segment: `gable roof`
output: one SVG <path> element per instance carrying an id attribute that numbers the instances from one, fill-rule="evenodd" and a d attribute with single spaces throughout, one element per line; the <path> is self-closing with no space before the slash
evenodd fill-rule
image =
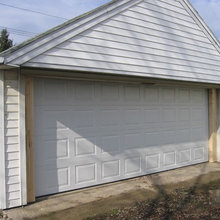
<path id="1" fill-rule="evenodd" d="M 0 52 L 0 57 L 4 57 L 4 64 L 10 64 L 12 60 L 16 58 L 21 57 L 28 52 L 29 52 L 44 45 L 50 41 L 51 45 L 47 45 L 47 47 L 39 51 L 37 54 L 47 50 L 58 44 L 62 43 L 68 38 L 67 34 L 71 31 L 76 31 L 70 34 L 71 37 L 91 27 L 104 20 L 137 3 L 143 0 L 113 0 L 106 4 L 86 13 L 76 17 L 41 34 L 40 34 L 33 38 L 15 46 L 1 53 Z M 19 65 L 33 57 L 28 57 L 30 58 L 22 59 Z M 56 40 L 56 42 L 53 41 Z"/>
<path id="2" fill-rule="evenodd" d="M 189 2 L 189 0 L 114 0 L 113 1 L 81 16 L 77 17 L 32 39 L 14 47 L 0 54 L 0 63 L 7 65 L 19 66 L 50 68 L 101 72 L 104 73 L 120 73 L 140 75 L 153 77 L 166 78 L 170 73 L 170 78 L 174 79 L 193 80 L 216 82 L 217 71 L 210 67 L 212 64 L 216 65 L 217 70 L 220 70 L 220 65 L 216 64 L 220 61 L 220 45 L 218 40 L 199 15 Z M 89 49 L 101 51 L 97 42 L 105 46 L 105 37 L 112 32 L 107 31 L 104 36 L 105 29 L 100 37 L 97 41 L 91 40 L 92 44 L 88 44 L 85 39 L 91 39 L 91 34 L 88 32 L 104 30 L 102 25 L 110 20 L 112 30 L 118 29 L 121 34 L 121 38 L 127 38 L 124 40 L 131 40 L 131 35 L 141 35 L 136 38 L 139 44 L 135 48 L 133 44 L 129 44 L 129 50 L 135 49 L 128 60 L 123 59 L 121 66 L 111 57 L 108 62 L 104 63 L 100 56 L 108 61 L 109 56 L 116 54 L 118 50 L 114 50 L 110 47 L 103 48 L 107 55 L 103 53 L 93 53 L 94 57 L 97 57 L 97 66 L 93 65 L 95 61 L 85 55 L 90 53 Z M 147 20 L 137 18 L 139 23 L 136 25 L 131 26 L 129 22 L 134 22 L 133 17 L 127 17 L 129 21 L 125 21 L 127 27 L 131 27 L 130 32 L 129 39 L 125 27 L 118 26 L 121 20 L 115 19 L 115 16 L 124 16 L 130 9 L 134 11 L 133 7 L 139 7 L 140 16 L 145 17 L 144 12 L 150 13 L 149 8 L 152 8 L 153 16 L 158 16 L 163 25 L 155 23 L 155 18 L 152 18 L 152 14 L 147 14 L 148 18 L 154 19 L 153 23 Z M 77 45 L 88 45 L 88 49 L 84 51 L 83 60 L 78 60 L 75 55 L 73 60 L 71 58 L 73 51 L 81 57 L 83 51 L 77 51 Z M 160 53 L 156 45 L 157 41 L 163 49 L 162 57 L 170 58 L 172 65 L 163 59 L 156 57 L 156 51 Z M 72 51 L 69 50 L 70 57 L 63 56 L 57 57 L 57 50 L 66 49 L 72 45 Z M 149 58 L 149 54 L 159 62 L 160 68 L 156 65 L 153 59 L 149 60 L 144 70 L 143 65 L 144 61 L 141 56 Z M 117 41 L 118 48 L 121 52 L 125 48 L 124 42 L 120 40 L 120 46 Z M 181 22 L 174 24 L 177 19 L 178 11 L 180 11 L 180 17 L 185 16 Z M 64 60 L 73 63 L 79 61 L 76 65 L 71 66 L 67 65 L 63 65 Z M 191 57 L 191 53 L 196 56 L 197 63 L 190 62 Z M 51 65 L 51 57 L 55 55 L 57 60 L 56 64 Z M 142 51 L 141 46 L 146 47 L 146 38 L 150 38 L 146 50 Z M 165 29 L 160 31 L 163 38 L 158 35 L 159 30 L 155 30 L 155 27 Z M 164 27 L 170 22 L 175 26 L 173 29 L 171 27 Z M 174 16 L 169 18 L 166 14 L 169 10 Z M 135 65 L 127 69 L 125 65 L 130 65 L 129 61 Z M 209 51 L 212 56 L 209 63 L 204 61 L 209 59 Z M 149 31 L 145 31 L 145 38 L 142 29 L 146 30 L 149 26 Z M 141 54 L 137 54 L 135 50 L 139 48 Z M 187 21 L 194 28 L 187 27 Z M 163 39 L 169 44 L 160 43 Z M 205 69 L 200 69 L 200 63 L 206 63 L 201 65 Z M 143 75 L 143 72 L 147 72 L 147 67 L 149 74 Z M 176 68 L 176 61 L 181 68 Z M 135 61 L 136 55 L 141 58 Z M 198 45 L 194 44 L 198 39 Z M 124 50 L 123 56 L 128 50 Z M 117 38 L 120 35 L 116 32 Z M 220 75 L 217 81 L 220 82 Z M 178 60 L 174 60 L 177 55 Z M 134 73 L 129 73 L 130 69 Z M 179 9 L 175 12 L 174 8 Z M 166 32 L 169 28 L 170 33 Z M 161 11 L 157 10 L 161 7 Z M 148 21 L 150 25 L 146 25 Z M 150 27 L 154 25 L 154 29 Z M 186 30 L 182 32 L 182 28 Z M 158 68 L 154 68 L 155 64 Z M 206 72 L 209 74 L 202 74 Z M 76 42 L 76 44 L 71 43 Z"/>

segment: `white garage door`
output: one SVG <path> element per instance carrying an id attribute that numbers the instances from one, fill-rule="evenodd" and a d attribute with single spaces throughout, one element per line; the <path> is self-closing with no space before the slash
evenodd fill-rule
<path id="1" fill-rule="evenodd" d="M 202 162 L 208 161 L 208 128 L 207 91 L 203 89 L 163 87 L 129 84 L 94 82 L 85 82 L 66 80 L 36 79 L 35 84 L 35 134 L 34 138 L 36 177 L 36 196 L 50 194 L 119 180 Z"/>

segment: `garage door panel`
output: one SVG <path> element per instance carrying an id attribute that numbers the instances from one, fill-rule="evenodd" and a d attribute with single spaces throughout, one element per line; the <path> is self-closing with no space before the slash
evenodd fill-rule
<path id="1" fill-rule="evenodd" d="M 144 102 L 149 105 L 159 105 L 159 88 L 154 88 L 144 87 Z"/>
<path id="2" fill-rule="evenodd" d="M 125 171 L 125 175 L 131 175 L 140 174 L 142 169 L 140 168 L 142 168 L 141 163 L 141 156 L 132 156 L 125 158 L 124 163 Z"/>
<path id="3" fill-rule="evenodd" d="M 120 104 L 121 103 L 120 100 L 121 100 L 120 93 L 121 87 L 116 84 L 117 85 L 113 84 L 110 84 L 104 83 L 100 86 L 101 88 L 99 95 L 98 93 L 97 96 L 99 96 L 100 93 L 100 98 L 100 99 L 103 103 L 104 105 L 108 104 L 107 105 L 114 103 Z"/>
<path id="4" fill-rule="evenodd" d="M 201 161 L 206 160 L 208 159 L 206 149 L 204 146 L 199 146 L 194 148 L 192 154 L 194 162 L 195 161 Z"/>
<path id="5" fill-rule="evenodd" d="M 119 137 L 117 133 L 115 134 L 109 135 L 111 134 L 103 135 L 101 136 L 97 144 L 101 151 L 101 153 L 110 153 L 108 154 L 114 153 L 118 153 L 116 154 L 120 153 L 121 149 L 121 143 L 122 141 L 120 135 Z"/>
<path id="6" fill-rule="evenodd" d="M 87 82 L 60 80 L 53 80 L 37 79 L 35 85 L 35 131 L 34 135 L 36 176 L 36 192 L 37 196 L 81 188 L 166 170 L 197 163 L 208 161 L 208 125 L 207 91 L 202 89 L 182 88 L 124 84 L 118 83 Z M 57 98 L 53 97 L 58 93 Z"/>
<path id="7" fill-rule="evenodd" d="M 146 154 L 144 160 L 145 158 L 145 164 L 144 168 L 146 169 L 146 172 L 150 172 L 148 171 L 154 172 L 152 171 L 160 169 L 161 165 L 161 154 L 158 152 L 148 152 L 150 153 Z"/>

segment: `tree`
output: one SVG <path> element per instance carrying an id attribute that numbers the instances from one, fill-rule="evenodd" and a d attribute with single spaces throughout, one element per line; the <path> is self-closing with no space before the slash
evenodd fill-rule
<path id="1" fill-rule="evenodd" d="M 0 52 L 1 52 L 8 49 L 9 48 L 13 46 L 13 42 L 10 38 L 9 40 L 9 34 L 7 30 L 8 29 L 2 29 L 0 37 Z"/>

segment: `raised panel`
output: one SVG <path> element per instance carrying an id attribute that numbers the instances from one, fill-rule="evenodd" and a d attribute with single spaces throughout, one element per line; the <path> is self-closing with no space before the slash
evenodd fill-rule
<path id="1" fill-rule="evenodd" d="M 140 123 L 141 115 L 141 111 L 139 110 L 126 110 L 124 116 L 125 120 L 125 124 L 131 125 L 134 124 L 138 124 Z"/>
<path id="2" fill-rule="evenodd" d="M 162 102 L 165 104 L 170 103 L 174 103 L 175 101 L 175 89 L 173 88 L 163 88 L 162 91 Z"/>
<path id="3" fill-rule="evenodd" d="M 135 101 L 139 101 L 140 99 L 140 88 L 137 86 L 126 86 L 125 89 L 125 99 L 128 100 Z"/>
<path id="4" fill-rule="evenodd" d="M 50 159 L 54 160 L 58 159 L 62 159 L 68 157 L 69 157 L 69 140 L 65 139 L 63 140 L 53 140 L 45 141 L 45 145 L 44 145 L 47 149 L 46 154 L 47 152 L 47 158 Z"/>
<path id="5" fill-rule="evenodd" d="M 162 112 L 163 121 L 166 122 L 175 122 L 176 120 L 176 109 L 172 108 L 164 108 Z"/>
<path id="6" fill-rule="evenodd" d="M 161 118 L 160 109 L 156 108 L 152 109 L 146 109 L 144 110 L 145 114 L 144 112 L 145 117 L 144 118 L 146 123 L 156 123 L 160 122 Z"/>
<path id="7" fill-rule="evenodd" d="M 81 156 L 94 155 L 95 153 L 96 146 L 95 145 L 95 138 L 93 137 L 88 137 L 86 138 L 76 138 L 75 143 L 76 147 L 75 145 L 76 153 L 75 151 L 76 156 Z"/>
<path id="8" fill-rule="evenodd" d="M 161 132 L 161 141 L 162 145 L 173 144 L 177 144 L 179 143 L 179 139 L 178 141 L 177 138 L 176 131 L 174 131 L 170 130 L 172 131 L 167 131 Z"/>
<path id="9" fill-rule="evenodd" d="M 187 163 L 191 161 L 191 149 L 185 149 L 187 150 L 183 150 L 179 152 L 179 158 L 180 156 L 179 162 L 182 163 Z"/>
<path id="10" fill-rule="evenodd" d="M 204 111 L 204 110 L 200 108 L 193 108 L 191 111 L 191 115 L 192 115 L 191 119 L 194 121 L 203 121 L 204 119 L 204 114 L 205 116 Z"/>
<path id="11" fill-rule="evenodd" d="M 193 89 L 192 91 L 191 89 L 191 100 L 193 104 L 194 102 L 194 106 L 196 104 L 204 104 L 205 99 L 204 98 L 204 90 L 199 89 L 197 90 Z"/>
<path id="12" fill-rule="evenodd" d="M 188 122 L 190 119 L 190 110 L 187 108 L 181 108 L 180 110 L 179 108 L 178 120 L 182 122 Z"/>
<path id="13" fill-rule="evenodd" d="M 167 152 L 165 153 L 164 154 L 164 166 L 170 166 L 175 165 L 176 161 L 176 152 Z"/>
<path id="14" fill-rule="evenodd" d="M 161 136 L 159 132 L 148 132 L 150 133 L 145 133 L 144 136 L 144 145 L 145 147 L 152 146 L 158 146 L 161 142 L 161 138 L 160 138 Z"/>
<path id="15" fill-rule="evenodd" d="M 137 173 L 141 171 L 141 158 L 139 157 L 132 157 L 134 158 L 129 158 L 125 159 L 125 174 L 130 175 L 128 174 L 133 174 Z"/>
<path id="16" fill-rule="evenodd" d="M 87 183 L 92 182 L 96 180 L 96 164 L 94 163 L 91 164 L 79 165 L 76 166 L 76 184 L 85 183 Z"/>
<path id="17" fill-rule="evenodd" d="M 119 124 L 120 120 L 120 112 L 119 108 L 118 110 L 109 110 L 105 109 L 107 110 L 102 110 L 100 113 L 101 125 L 104 126 L 114 126 Z"/>
<path id="18" fill-rule="evenodd" d="M 178 94 L 178 102 L 184 104 L 185 102 L 185 104 L 189 103 L 190 99 L 190 93 L 189 89 L 185 89 L 187 88 L 183 89 L 179 89 Z"/>
<path id="19" fill-rule="evenodd" d="M 49 129 L 63 129 L 67 128 L 70 120 L 71 120 L 68 116 L 68 111 L 59 110 L 55 111 L 54 109 L 53 111 L 45 110 L 43 114 L 45 118 L 45 119 L 41 116 L 43 115 L 37 115 L 38 118 L 41 118 L 38 121 L 39 124 L 45 124 L 45 127 Z M 46 122 L 45 120 L 46 118 Z"/>
<path id="20" fill-rule="evenodd" d="M 56 168 L 58 169 L 50 170 L 47 173 L 47 186 L 48 188 L 52 188 L 57 187 L 58 189 L 69 185 L 70 183 L 70 172 L 69 168 Z"/>
<path id="21" fill-rule="evenodd" d="M 146 159 L 146 169 L 149 170 L 154 169 L 158 169 L 160 166 L 160 155 L 158 154 L 150 154 L 145 157 Z"/>
<path id="22" fill-rule="evenodd" d="M 191 142 L 190 135 L 190 129 L 180 129 L 176 131 L 176 140 L 180 141 L 178 142 L 180 143 Z"/>
<path id="23" fill-rule="evenodd" d="M 207 141 L 208 136 L 207 132 L 208 134 L 207 130 L 209 129 L 204 129 L 203 127 L 199 127 L 197 128 L 192 128 L 191 131 L 191 140 L 195 142 L 195 141 L 199 141 L 199 142 L 203 141 Z"/>
<path id="24" fill-rule="evenodd" d="M 158 103 L 159 99 L 159 92 L 158 88 L 144 88 L 145 96 L 144 94 L 145 100 L 145 102 L 146 104 L 151 103 Z"/>
<path id="25" fill-rule="evenodd" d="M 124 143 L 125 149 L 139 148 L 142 147 L 142 138 L 141 134 L 126 134 L 124 137 Z"/>
<path id="26" fill-rule="evenodd" d="M 119 87 L 117 86 L 104 84 L 103 86 L 102 84 L 102 92 L 101 94 L 102 100 L 106 101 L 105 102 L 109 100 L 111 101 L 112 100 L 118 100 L 119 98 Z"/>
<path id="27" fill-rule="evenodd" d="M 105 136 L 101 138 L 102 140 L 101 145 L 99 146 L 101 149 L 102 153 L 106 153 L 119 152 L 120 150 L 120 137 L 118 136 Z"/>
<path id="28" fill-rule="evenodd" d="M 44 87 L 44 96 L 45 100 L 52 101 L 60 102 L 65 96 L 66 98 L 67 81 L 63 80 L 46 80 L 46 85 Z M 57 89 L 54 89 L 55 88 Z"/>
<path id="29" fill-rule="evenodd" d="M 84 110 L 76 112 L 76 120 L 75 118 L 77 126 L 77 127 L 81 128 L 82 127 L 92 127 L 94 122 L 94 112 L 92 111 L 87 111 Z"/>
<path id="30" fill-rule="evenodd" d="M 120 165 L 119 160 L 114 160 L 116 161 L 112 161 L 102 162 L 102 177 L 103 179 L 116 177 L 120 175 Z"/>
<path id="31" fill-rule="evenodd" d="M 195 148 L 194 151 L 194 160 L 203 160 L 204 158 L 204 154 L 205 156 L 204 152 L 204 148 L 202 147 L 197 147 L 199 148 Z"/>
<path id="32" fill-rule="evenodd" d="M 93 99 L 94 95 L 94 84 L 92 83 L 79 83 L 81 82 L 77 83 L 75 90 L 76 92 L 76 96 L 77 100 L 81 101 L 85 100 L 86 101 Z"/>

